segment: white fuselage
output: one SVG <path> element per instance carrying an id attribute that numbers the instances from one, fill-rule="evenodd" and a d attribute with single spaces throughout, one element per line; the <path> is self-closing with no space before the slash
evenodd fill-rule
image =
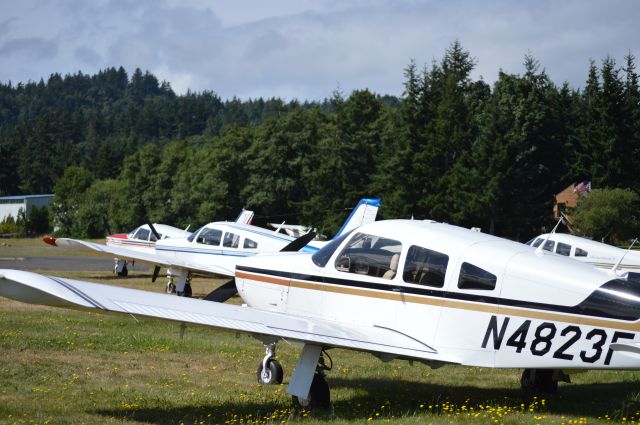
<path id="1" fill-rule="evenodd" d="M 640 272 L 640 252 L 632 250 L 629 251 L 610 245 L 573 235 L 558 233 L 551 234 L 542 234 L 526 243 L 535 247 L 544 243 L 543 249 L 550 252 L 569 257 L 575 260 L 583 262 L 600 269 L 612 269 L 622 258 L 622 262 L 618 265 L 617 270 L 631 272 Z"/>
<path id="2" fill-rule="evenodd" d="M 277 252 L 295 239 L 288 236 L 255 226 L 232 222 L 213 222 L 195 231 L 188 237 L 164 239 L 156 243 L 155 247 L 156 253 L 165 257 L 174 258 L 187 262 L 191 261 L 203 264 L 212 263 L 227 269 L 233 270 L 238 260 L 244 257 L 253 256 L 262 252 Z M 303 249 L 313 252 L 319 248 L 313 247 L 314 242 Z"/>
<path id="3" fill-rule="evenodd" d="M 116 234 L 108 235 L 106 239 L 106 245 L 114 247 L 122 247 L 127 249 L 145 253 L 154 252 L 157 239 L 151 230 L 148 224 L 144 224 L 127 234 Z M 172 226 L 161 224 L 154 224 L 154 227 L 160 235 L 160 240 L 171 238 L 184 238 L 189 236 L 190 232 Z"/>
<path id="4" fill-rule="evenodd" d="M 445 361 L 476 366 L 569 369 L 622 368 L 640 368 L 640 354 L 612 349 L 611 343 L 635 344 L 640 330 L 640 292 L 625 281 L 604 274 L 586 265 L 547 253 L 538 254 L 533 247 L 442 223 L 401 220 L 391 220 L 366 225 L 314 254 L 264 255 L 240 261 L 236 269 L 236 285 L 241 296 L 249 306 L 299 316 L 370 325 L 392 329 L 434 348 Z"/>

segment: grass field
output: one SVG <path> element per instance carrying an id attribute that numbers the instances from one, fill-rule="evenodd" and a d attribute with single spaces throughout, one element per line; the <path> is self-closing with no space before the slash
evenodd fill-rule
<path id="1" fill-rule="evenodd" d="M 345 424 L 379 421 L 396 424 L 451 423 L 505 424 L 638 422 L 640 418 L 640 372 L 591 372 L 572 376 L 573 384 L 562 384 L 555 396 L 523 393 L 519 387 L 520 370 L 491 370 L 450 366 L 434 370 L 423 365 L 397 361 L 383 363 L 370 355 L 342 350 L 330 350 L 335 366 L 326 376 L 332 391 L 333 409 L 324 412 L 292 411 L 290 397 L 285 390 L 300 349 L 280 342 L 277 355 L 285 369 L 285 383 L 280 386 L 263 387 L 256 382 L 256 368 L 263 355 L 262 345 L 251 337 L 197 327 L 188 327 L 181 340 L 179 324 L 41 307 L 0 299 L 0 424 L 93 424 L 97 423 L 154 424 L 262 424 L 266 423 Z M 110 272 L 60 272 L 49 274 L 156 291 L 163 291 L 163 283 L 151 284 L 149 275 L 137 274 L 127 279 L 114 279 Z M 202 296 L 221 280 L 194 279 L 194 295 Z"/>

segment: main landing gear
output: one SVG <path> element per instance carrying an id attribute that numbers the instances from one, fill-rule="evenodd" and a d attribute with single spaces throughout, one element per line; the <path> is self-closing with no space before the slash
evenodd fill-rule
<path id="1" fill-rule="evenodd" d="M 525 369 L 522 374 L 521 381 L 521 387 L 523 390 L 534 391 L 538 391 L 548 393 L 556 393 L 558 386 L 558 381 L 570 382 L 570 378 L 560 370 L 546 369 Z"/>
<path id="2" fill-rule="evenodd" d="M 323 373 L 317 371 L 314 375 L 311 385 L 308 398 L 302 398 L 294 395 L 292 398 L 294 406 L 301 407 L 307 409 L 325 409 L 330 407 L 330 389 Z"/>
<path id="3" fill-rule="evenodd" d="M 191 275 L 189 272 L 185 273 L 173 271 L 174 270 L 169 269 L 167 275 L 167 280 L 166 293 L 171 294 L 175 294 L 179 296 L 192 297 Z M 174 282 L 174 277 L 176 277 L 178 281 L 176 285 Z"/>
<path id="4" fill-rule="evenodd" d="M 115 261 L 114 268 L 114 273 L 119 277 L 127 277 L 128 275 L 127 261 L 116 258 L 114 261 Z"/>
<path id="5" fill-rule="evenodd" d="M 326 351 L 317 347 L 319 352 L 317 353 L 317 363 L 314 372 L 313 365 L 316 360 L 313 355 L 309 357 L 314 363 L 310 363 L 311 369 L 306 371 L 313 374 L 307 376 L 311 379 L 310 386 L 304 388 L 309 388 L 308 393 L 304 391 L 300 393 L 306 394 L 306 398 L 298 395 L 293 395 L 292 399 L 294 406 L 308 409 L 324 409 L 330 407 L 330 390 L 327 382 L 325 378 L 325 372 L 332 369 L 332 362 L 331 358 Z M 277 385 L 283 383 L 283 369 L 279 361 L 275 359 L 276 347 L 276 342 L 265 342 L 265 356 L 259 365 L 256 374 L 258 382 L 264 385 Z M 298 373 L 298 368 L 305 369 L 304 363 L 305 355 L 303 349 L 303 353 L 291 380 L 290 386 L 293 386 L 296 379 L 295 374 Z M 325 355 L 329 360 L 329 365 L 325 360 Z M 305 375 L 305 370 L 300 373 Z M 310 381 L 306 381 L 308 385 Z"/>

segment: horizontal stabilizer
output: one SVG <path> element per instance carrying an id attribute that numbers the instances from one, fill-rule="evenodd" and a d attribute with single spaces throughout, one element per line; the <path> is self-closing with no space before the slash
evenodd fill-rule
<path id="1" fill-rule="evenodd" d="M 434 349 L 423 343 L 391 329 L 297 316 L 245 307 L 132 289 L 46 276 L 24 271 L 0 269 L 0 295 L 24 302 L 84 310 L 91 309 L 207 326 L 257 335 L 273 336 L 301 342 L 309 342 L 328 347 L 340 347 L 417 359 L 444 361 Z"/>

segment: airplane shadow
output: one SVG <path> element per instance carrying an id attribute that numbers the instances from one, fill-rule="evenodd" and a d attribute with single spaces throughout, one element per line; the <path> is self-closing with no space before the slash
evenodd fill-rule
<path id="1" fill-rule="evenodd" d="M 419 383 L 402 380 L 328 378 L 331 389 L 344 388 L 355 389 L 357 394 L 347 399 L 334 399 L 331 410 L 313 412 L 313 416 L 319 418 L 366 421 L 375 412 L 381 412 L 381 406 L 385 406 L 384 414 L 397 417 L 413 413 L 429 405 L 435 406 L 430 411 L 434 414 L 443 413 L 441 409 L 445 403 L 458 409 L 482 406 L 509 406 L 517 410 L 523 405 L 537 404 L 537 412 L 552 415 L 583 417 L 596 419 L 605 415 L 618 420 L 636 414 L 640 409 L 640 396 L 638 392 L 638 382 L 627 382 L 598 384 L 562 385 L 555 395 L 525 392 L 517 388 L 490 387 L 484 388 L 462 385 L 453 386 L 430 383 Z M 263 403 L 245 402 L 238 400 L 216 404 L 161 408 L 144 408 L 97 410 L 93 413 L 105 416 L 157 424 L 170 424 L 211 418 L 207 422 L 223 422 L 232 416 L 257 418 L 270 416 L 277 412 L 282 412 L 291 405 L 271 401 Z M 282 419 L 300 413 L 293 410 L 287 410 Z M 544 399 L 544 405 L 539 404 Z"/>

